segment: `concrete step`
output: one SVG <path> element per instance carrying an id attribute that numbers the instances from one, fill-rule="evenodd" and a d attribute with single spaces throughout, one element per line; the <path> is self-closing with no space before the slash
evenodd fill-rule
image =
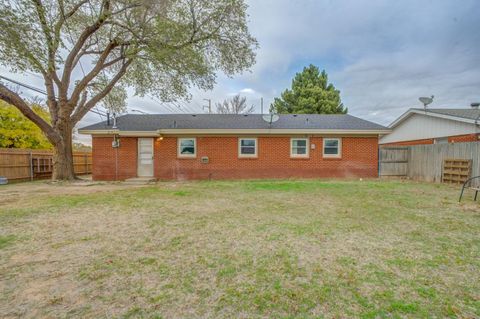
<path id="1" fill-rule="evenodd" d="M 124 183 L 126 184 L 137 185 L 141 185 L 154 183 L 158 180 L 156 178 L 152 177 L 136 177 L 134 178 L 130 178 L 125 180 Z"/>

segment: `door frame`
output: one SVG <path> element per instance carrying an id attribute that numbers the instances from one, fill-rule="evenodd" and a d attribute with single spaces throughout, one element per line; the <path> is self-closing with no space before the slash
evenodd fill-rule
<path id="1" fill-rule="evenodd" d="M 137 139 L 137 177 L 153 177 L 154 175 L 154 138 L 146 137 L 140 137 L 138 138 Z M 140 174 L 140 167 L 141 165 L 140 160 L 141 162 L 140 155 L 140 146 L 141 140 L 150 140 L 151 142 L 151 150 L 152 160 L 151 169 L 149 174 Z"/>

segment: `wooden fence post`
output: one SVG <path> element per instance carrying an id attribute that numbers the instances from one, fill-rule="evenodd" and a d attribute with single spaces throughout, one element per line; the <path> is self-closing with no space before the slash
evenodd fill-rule
<path id="1" fill-rule="evenodd" d="M 88 158 L 86 152 L 84 155 L 85 170 L 85 174 L 88 174 Z"/>
<path id="2" fill-rule="evenodd" d="M 33 161 L 32 150 L 30 150 L 29 153 L 29 161 L 30 175 L 30 179 L 32 182 L 34 178 L 33 169 Z"/>

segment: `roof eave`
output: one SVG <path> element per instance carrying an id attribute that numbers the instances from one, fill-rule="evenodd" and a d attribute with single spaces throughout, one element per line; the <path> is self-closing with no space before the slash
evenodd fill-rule
<path id="1" fill-rule="evenodd" d="M 122 136 L 150 136 L 188 134 L 220 134 L 227 135 L 250 134 L 264 134 L 268 135 L 289 134 L 338 134 L 369 135 L 374 135 L 387 134 L 391 132 L 391 129 L 371 129 L 367 130 L 361 129 L 161 129 L 153 131 L 122 131 L 118 129 L 114 130 L 110 129 L 106 130 L 81 130 L 77 131 L 81 134 L 90 135 L 109 135 L 116 134 Z"/>
<path id="2" fill-rule="evenodd" d="M 479 125 L 478 121 L 471 119 L 460 117 L 442 114 L 433 112 L 429 112 L 427 108 L 426 112 L 425 110 L 410 109 L 404 113 L 398 118 L 388 126 L 391 130 L 397 126 L 413 114 L 417 114 L 430 116 L 440 118 L 452 120 L 471 124 L 475 124 Z"/>

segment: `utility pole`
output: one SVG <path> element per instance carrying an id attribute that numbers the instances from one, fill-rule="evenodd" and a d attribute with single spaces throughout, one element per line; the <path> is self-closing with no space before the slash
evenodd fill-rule
<path id="1" fill-rule="evenodd" d="M 263 97 L 261 97 L 261 113 L 263 116 Z"/>
<path id="2" fill-rule="evenodd" d="M 211 99 L 203 99 L 208 102 L 208 106 L 204 106 L 202 107 L 203 109 L 208 108 L 208 113 L 211 114 Z"/>

